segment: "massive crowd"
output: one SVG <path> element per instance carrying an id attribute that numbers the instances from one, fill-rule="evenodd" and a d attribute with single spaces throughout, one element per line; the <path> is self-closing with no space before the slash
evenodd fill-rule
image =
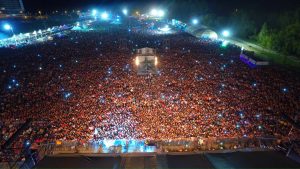
<path id="1" fill-rule="evenodd" d="M 77 140 L 82 142 L 103 139 L 158 139 L 226 137 L 261 137 L 272 136 L 297 138 L 299 132 L 295 130 L 290 131 L 292 127 L 281 115 L 285 114 L 293 118 L 299 110 L 300 104 L 300 80 L 296 71 L 286 69 L 276 65 L 254 68 L 250 68 L 239 60 L 240 49 L 234 46 L 222 47 L 219 42 L 199 40 L 185 33 L 176 33 L 168 35 L 151 35 L 144 32 L 136 32 L 125 29 L 112 27 L 106 30 L 87 32 L 71 32 L 65 37 L 55 39 L 49 42 L 15 49 L 1 49 L 0 72 L 1 95 L 0 100 L 0 141 L 2 145 L 27 118 L 32 118 L 34 125 L 27 130 L 32 140 L 41 142 L 58 140 L 67 141 Z M 158 74 L 151 76 L 138 76 L 134 63 L 135 49 L 149 47 L 156 48 L 159 57 Z M 161 47 L 167 38 L 170 42 L 168 51 Z M 119 45 L 126 46 L 128 50 L 121 49 Z"/>

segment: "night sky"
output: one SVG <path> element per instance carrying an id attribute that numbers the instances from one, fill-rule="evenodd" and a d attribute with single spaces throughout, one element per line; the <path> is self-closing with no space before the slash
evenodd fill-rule
<path id="1" fill-rule="evenodd" d="M 199 13 L 200 6 L 206 6 L 210 11 L 221 15 L 225 15 L 237 8 L 240 9 L 245 9 L 256 10 L 266 12 L 279 12 L 285 10 L 293 10 L 299 8 L 300 4 L 299 0 L 167 0 L 161 0 L 159 1 L 155 0 L 151 1 L 139 0 L 131 0 L 127 1 L 121 0 L 23 0 L 24 5 L 26 10 L 30 12 L 39 10 L 48 11 L 58 10 L 73 9 L 86 9 L 90 7 L 101 6 L 109 6 L 113 7 L 120 6 L 129 6 L 129 8 L 137 8 L 140 6 L 153 6 L 162 5 L 171 8 L 170 10 L 181 8 L 185 8 L 188 12 L 193 13 Z"/>

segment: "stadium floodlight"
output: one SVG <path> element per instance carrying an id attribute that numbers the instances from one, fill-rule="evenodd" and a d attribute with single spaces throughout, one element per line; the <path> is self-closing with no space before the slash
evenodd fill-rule
<path id="1" fill-rule="evenodd" d="M 157 14 L 158 17 L 163 17 L 165 14 L 166 13 L 162 10 L 159 10 Z"/>
<path id="2" fill-rule="evenodd" d="M 223 36 L 225 37 L 229 37 L 230 36 L 230 32 L 228 30 L 224 30 L 222 33 Z"/>
<path id="3" fill-rule="evenodd" d="M 165 13 L 163 10 L 159 9 L 160 10 L 156 9 L 152 9 L 150 12 L 150 15 L 154 17 L 162 17 L 166 14 Z"/>
<path id="4" fill-rule="evenodd" d="M 126 15 L 128 14 L 128 11 L 125 7 L 122 11 L 123 14 Z"/>
<path id="5" fill-rule="evenodd" d="M 4 24 L 3 27 L 5 30 L 12 30 L 12 26 L 8 24 Z"/>
<path id="6" fill-rule="evenodd" d="M 196 25 L 198 24 L 198 19 L 193 19 L 192 22 L 195 26 Z"/>
<path id="7" fill-rule="evenodd" d="M 158 14 L 158 11 L 156 9 L 152 9 L 150 12 L 150 15 L 155 16 L 159 15 Z"/>
<path id="8" fill-rule="evenodd" d="M 8 31 L 10 30 L 12 35 L 13 35 L 13 37 L 15 40 L 16 46 L 17 44 L 16 37 L 14 33 L 13 28 L 11 25 L 6 23 L 6 24 L 3 25 L 3 28 Z"/>
<path id="9" fill-rule="evenodd" d="M 106 20 L 107 20 L 109 16 L 107 12 L 103 12 L 101 15 L 101 19 Z"/>
<path id="10" fill-rule="evenodd" d="M 92 15 L 95 16 L 97 15 L 98 11 L 95 9 L 92 10 Z"/>

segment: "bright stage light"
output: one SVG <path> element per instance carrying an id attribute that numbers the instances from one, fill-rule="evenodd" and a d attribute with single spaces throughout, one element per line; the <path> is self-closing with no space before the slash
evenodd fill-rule
<path id="1" fill-rule="evenodd" d="M 196 25 L 198 24 L 198 19 L 193 19 L 192 22 L 195 26 Z"/>
<path id="2" fill-rule="evenodd" d="M 103 12 L 101 15 L 101 17 L 103 20 L 107 20 L 109 16 L 107 12 Z"/>
<path id="3" fill-rule="evenodd" d="M 127 9 L 123 9 L 122 11 L 124 15 L 127 15 L 128 14 L 128 10 Z"/>
<path id="4" fill-rule="evenodd" d="M 165 27 L 161 28 L 159 28 L 160 31 L 167 32 L 171 30 L 171 29 L 167 24 Z"/>
<path id="5" fill-rule="evenodd" d="M 225 37 L 229 37 L 230 36 L 230 32 L 228 30 L 224 30 L 222 33 L 223 36 Z"/>
<path id="6" fill-rule="evenodd" d="M 11 30 L 12 29 L 11 25 L 7 24 L 4 24 L 3 28 L 6 30 Z"/>
<path id="7" fill-rule="evenodd" d="M 98 11 L 95 9 L 93 10 L 92 11 L 92 15 L 95 16 L 96 16 L 96 15 Z"/>
<path id="8" fill-rule="evenodd" d="M 107 147 L 110 147 L 114 145 L 115 141 L 113 140 L 105 140 L 107 139 L 103 140 L 103 144 Z"/>
<path id="9" fill-rule="evenodd" d="M 156 56 L 155 58 L 155 66 L 157 66 L 158 62 L 158 58 Z"/>

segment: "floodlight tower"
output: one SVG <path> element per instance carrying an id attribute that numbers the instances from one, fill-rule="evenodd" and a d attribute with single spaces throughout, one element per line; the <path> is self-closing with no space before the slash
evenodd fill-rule
<path id="1" fill-rule="evenodd" d="M 225 37 L 229 37 L 230 35 L 230 34 L 229 30 L 223 30 L 222 35 Z"/>
<path id="2" fill-rule="evenodd" d="M 13 28 L 10 24 L 7 23 L 3 25 L 4 30 L 9 31 L 11 31 L 13 38 L 14 36 L 15 43 L 17 46 L 17 41 L 14 33 Z"/>
<path id="3" fill-rule="evenodd" d="M 3 27 L 4 29 L 8 31 L 8 30 L 11 31 L 12 35 L 14 35 L 13 28 L 10 24 L 4 24 Z"/>

